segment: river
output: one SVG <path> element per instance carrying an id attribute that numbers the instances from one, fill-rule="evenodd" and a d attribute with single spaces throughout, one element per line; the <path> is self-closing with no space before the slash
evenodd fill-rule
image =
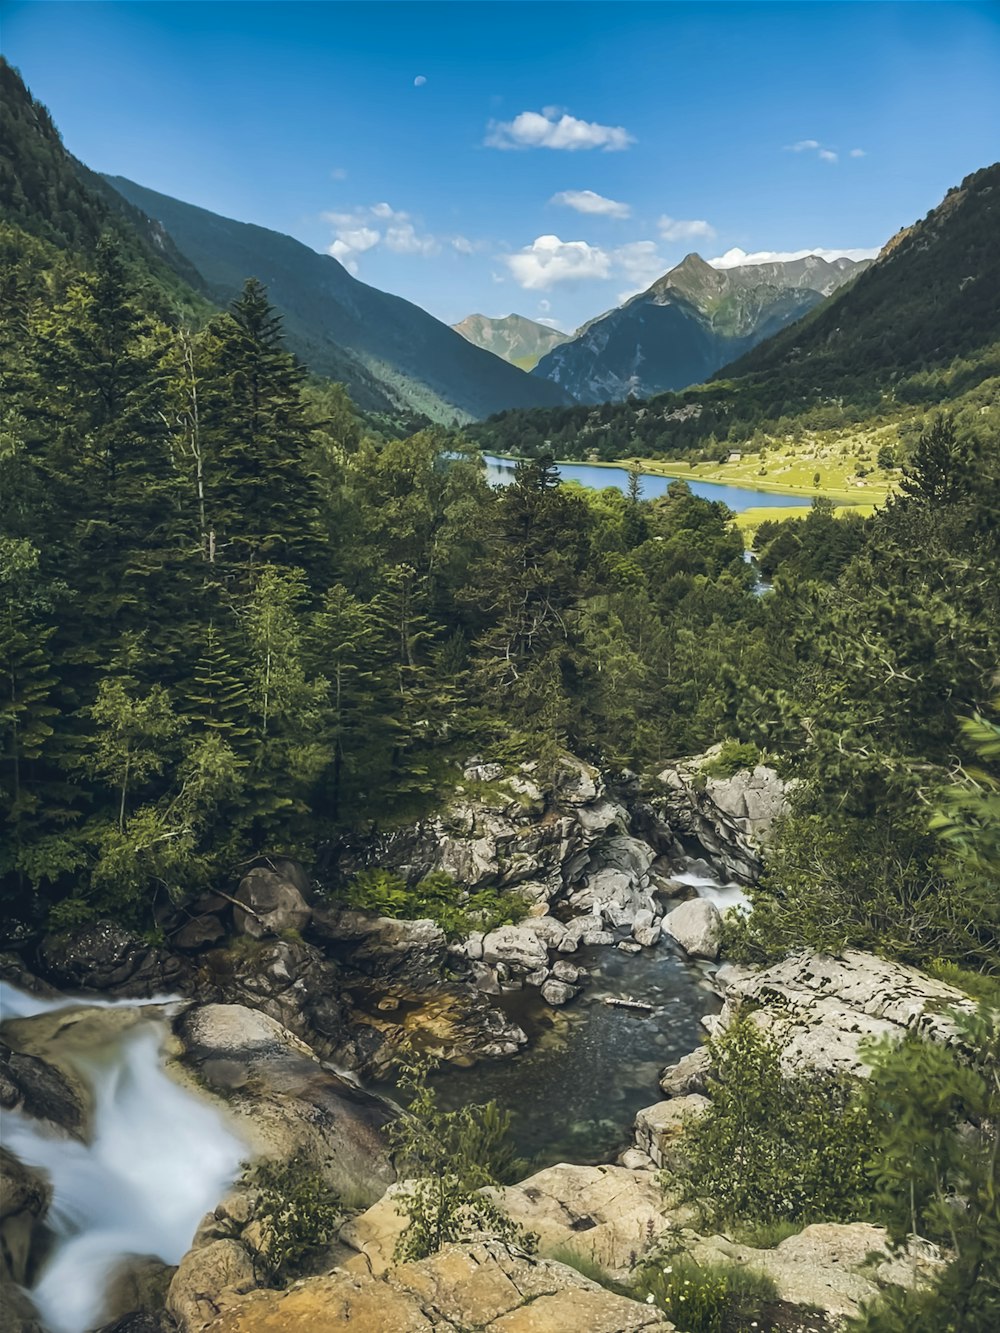
<path id="1" fill-rule="evenodd" d="M 724 502 L 734 512 L 742 512 L 750 508 L 793 507 L 809 508 L 813 502 L 810 496 L 765 491 L 713 482 L 705 482 L 685 477 L 685 481 L 695 495 L 714 501 Z M 616 488 L 627 494 L 629 473 L 625 468 L 561 462 L 557 469 L 562 481 L 573 481 L 593 489 Z M 516 465 L 514 461 L 487 454 L 482 454 L 487 470 L 487 478 L 491 485 L 507 485 L 513 480 Z M 640 493 L 643 499 L 652 499 L 664 495 L 674 478 L 648 473 L 640 473 Z"/>

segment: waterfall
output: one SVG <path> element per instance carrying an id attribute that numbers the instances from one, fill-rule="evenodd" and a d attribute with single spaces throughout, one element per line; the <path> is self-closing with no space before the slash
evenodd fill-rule
<path id="1" fill-rule="evenodd" d="M 42 1170 L 52 1183 L 53 1197 L 46 1221 L 54 1236 L 52 1248 L 30 1294 L 49 1333 L 83 1333 L 101 1322 L 107 1281 L 122 1260 L 131 1255 L 153 1255 L 169 1265 L 179 1262 L 204 1214 L 215 1207 L 238 1172 L 247 1150 L 219 1112 L 167 1077 L 162 1066 L 162 1046 L 168 1028 L 156 1001 L 85 1001 L 40 999 L 0 983 L 0 1017 L 26 1019 L 68 1008 L 105 1009 L 154 1007 L 123 1031 L 120 1027 L 99 1034 L 83 1054 L 76 1046 L 68 1057 L 94 1093 L 92 1137 L 86 1145 L 20 1113 L 5 1114 L 3 1142 L 22 1162 Z"/>

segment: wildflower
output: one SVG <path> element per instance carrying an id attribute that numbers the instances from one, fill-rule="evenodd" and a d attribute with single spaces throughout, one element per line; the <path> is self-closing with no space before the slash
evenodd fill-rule
<path id="1" fill-rule="evenodd" d="M 654 1293 L 649 1293 L 646 1298 L 646 1304 L 653 1304 L 655 1300 Z"/>

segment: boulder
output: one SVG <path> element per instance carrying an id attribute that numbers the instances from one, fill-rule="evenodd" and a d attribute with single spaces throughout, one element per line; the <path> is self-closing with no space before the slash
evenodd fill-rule
<path id="1" fill-rule="evenodd" d="M 692 899 L 680 904 L 663 918 L 663 930 L 676 940 L 689 956 L 713 960 L 718 957 L 721 931 L 721 916 L 714 904 L 704 899 Z"/>
<path id="2" fill-rule="evenodd" d="M 18 1051 L 0 1042 L 0 1107 L 7 1111 L 17 1110 L 34 1119 L 47 1121 L 75 1137 L 83 1137 L 90 1100 L 86 1087 L 79 1079 L 33 1055 Z"/>
<path id="3" fill-rule="evenodd" d="M 661 928 L 660 923 L 643 926 L 633 926 L 632 934 L 636 942 L 643 947 L 653 947 L 661 940 Z"/>
<path id="4" fill-rule="evenodd" d="M 673 1165 L 672 1151 L 680 1134 L 686 1125 L 704 1113 L 710 1104 L 708 1098 L 699 1094 L 688 1094 L 642 1108 L 635 1116 L 635 1144 L 658 1168 Z"/>
<path id="5" fill-rule="evenodd" d="M 554 799 L 558 805 L 570 808 L 594 804 L 604 796 L 605 786 L 600 771 L 572 754 L 564 753 L 559 760 L 553 780 Z"/>
<path id="6" fill-rule="evenodd" d="M 517 926 L 511 925 L 503 926 L 485 936 L 483 943 L 483 958 L 485 962 L 493 964 L 501 962 L 514 969 L 524 972 L 532 972 L 547 966 L 548 954 L 546 945 L 535 930 L 526 924 Z"/>
<path id="7" fill-rule="evenodd" d="M 141 1256 L 133 1255 L 123 1259 L 107 1282 L 102 1319 L 110 1323 L 123 1322 L 126 1318 L 144 1315 L 159 1319 L 165 1308 L 168 1290 L 177 1269 L 164 1263 L 154 1256 Z"/>
<path id="8" fill-rule="evenodd" d="M 167 1291 L 166 1306 L 182 1333 L 201 1333 L 233 1298 L 256 1288 L 258 1284 L 253 1261 L 245 1246 L 233 1239 L 221 1239 L 187 1252 L 181 1261 Z"/>
<path id="9" fill-rule="evenodd" d="M 578 988 L 565 982 L 555 979 L 549 979 L 541 987 L 541 995 L 551 1006 L 562 1006 L 578 994 Z"/>
<path id="10" fill-rule="evenodd" d="M 149 997 L 191 991 L 195 985 L 190 962 L 164 948 L 152 945 L 113 921 L 101 921 L 64 934 L 46 936 L 39 948 L 39 957 L 45 973 L 59 988 L 71 991 L 98 991 L 120 997 Z"/>
<path id="11" fill-rule="evenodd" d="M 573 985 L 587 979 L 587 970 L 563 960 L 558 960 L 552 966 L 551 973 L 554 979 Z"/>
<path id="12" fill-rule="evenodd" d="M 649 1173 L 612 1165 L 588 1166 L 561 1164 L 545 1169 L 502 1191 L 504 1206 L 515 1221 L 539 1236 L 540 1253 L 557 1256 L 568 1248 L 585 1260 L 593 1260 L 616 1275 L 624 1276 L 645 1246 L 674 1224 L 673 1215 L 665 1208 L 661 1186 Z"/>
<path id="13" fill-rule="evenodd" d="M 249 872 L 241 882 L 234 896 L 246 909 L 234 907 L 234 924 L 237 932 L 258 938 L 290 932 L 302 933 L 310 923 L 312 913 L 300 890 L 289 880 L 283 878 L 273 870 L 263 867 L 257 867 Z"/>
<path id="14" fill-rule="evenodd" d="M 706 1092 L 708 1078 L 711 1072 L 711 1059 L 707 1047 L 699 1047 L 665 1069 L 661 1075 L 660 1082 L 661 1090 L 671 1097 L 680 1098 L 694 1093 L 702 1094 Z"/>

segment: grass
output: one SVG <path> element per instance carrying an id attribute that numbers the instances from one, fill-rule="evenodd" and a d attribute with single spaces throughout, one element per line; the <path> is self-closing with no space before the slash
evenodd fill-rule
<path id="1" fill-rule="evenodd" d="M 752 1269 L 725 1263 L 699 1263 L 685 1255 L 676 1255 L 665 1264 L 651 1263 L 638 1273 L 637 1293 L 648 1298 L 672 1320 L 683 1333 L 741 1333 L 758 1320 L 765 1304 L 777 1300 L 777 1288 L 771 1278 Z"/>

